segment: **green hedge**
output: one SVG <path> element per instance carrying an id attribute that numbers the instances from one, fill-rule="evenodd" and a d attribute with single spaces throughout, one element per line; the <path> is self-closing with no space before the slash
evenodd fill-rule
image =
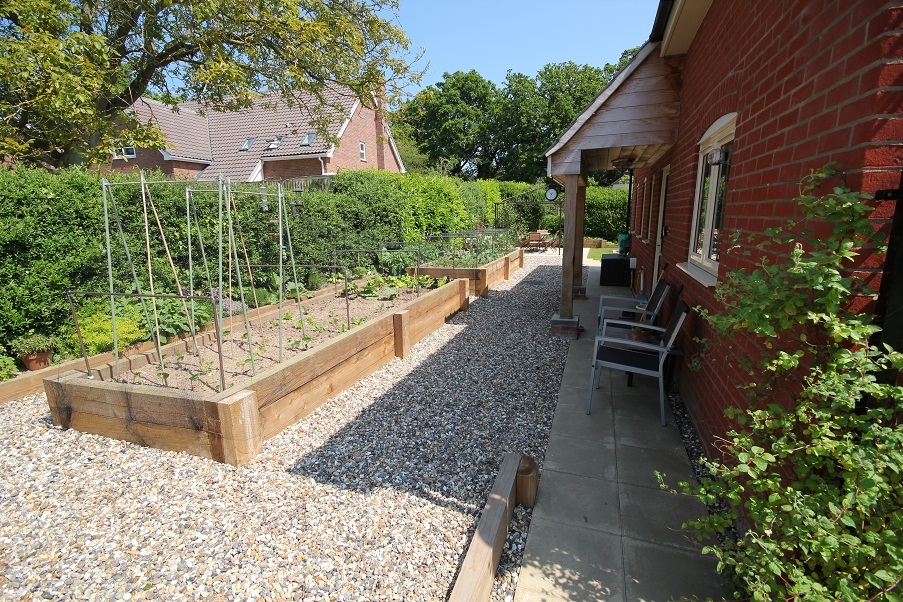
<path id="1" fill-rule="evenodd" d="M 86 287 L 100 288 L 104 280 L 101 261 L 104 252 L 102 211 L 99 180 L 84 169 L 68 169 L 56 174 L 41 170 L 19 168 L 12 170 L 0 170 L 0 283 L 0 345 L 7 346 L 12 339 L 32 329 L 43 334 L 55 334 L 70 314 L 65 291 L 70 288 Z"/>
<path id="2" fill-rule="evenodd" d="M 628 192 L 626 188 L 595 187 L 588 187 L 586 194 L 585 225 L 585 237 L 602 238 L 608 241 L 617 241 L 619 233 L 626 232 L 627 224 L 627 208 Z"/>
<path id="3" fill-rule="evenodd" d="M 71 321 L 66 290 L 108 291 L 101 178 L 85 169 L 68 169 L 55 174 L 44 170 L 19 168 L 0 172 L 0 300 L 0 347 L 29 330 L 56 335 Z M 334 249 L 376 249 L 385 242 L 422 241 L 428 234 L 460 231 L 474 226 L 459 180 L 440 175 L 394 174 L 372 170 L 343 172 L 334 177 L 333 192 L 286 192 L 292 249 L 297 264 L 333 264 L 375 267 L 379 260 L 376 254 L 333 254 Z M 112 177 L 110 216 L 115 288 L 125 293 L 137 289 L 129 265 L 128 249 L 142 292 L 148 292 L 147 230 L 149 234 L 151 272 L 155 292 L 175 293 L 177 288 L 166 250 L 172 258 L 182 290 L 187 293 L 192 284 L 196 293 L 209 294 L 207 275 L 216 284 L 220 233 L 218 228 L 219 196 L 214 183 L 151 184 L 144 199 L 133 175 Z M 232 227 L 237 248 L 223 251 L 225 265 L 237 255 L 241 264 L 278 264 L 280 251 L 287 252 L 289 240 L 285 233 L 279 246 L 276 196 L 263 198 L 260 193 L 276 194 L 276 184 L 233 184 L 235 211 Z M 195 188 L 191 238 L 194 283 L 189 282 L 189 234 L 186 218 L 186 184 Z M 255 269 L 254 288 L 274 290 L 279 286 L 277 269 Z M 306 270 L 298 278 L 309 284 L 323 278 Z M 470 206 L 481 212 L 480 199 L 468 188 Z M 163 174 L 147 174 L 148 181 L 167 180 Z M 166 248 L 153 213 L 155 209 L 165 235 Z M 250 279 L 244 271 L 242 284 L 249 290 Z M 205 268 L 201 252 L 202 239 L 207 261 Z M 80 307 L 88 302 L 83 298 L 76 299 Z M 144 205 L 148 207 L 148 220 L 144 220 Z M 295 277 L 286 271 L 286 281 Z"/>

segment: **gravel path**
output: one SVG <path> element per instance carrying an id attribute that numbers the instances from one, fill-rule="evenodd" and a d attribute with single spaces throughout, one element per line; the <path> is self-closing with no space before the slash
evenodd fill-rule
<path id="1" fill-rule="evenodd" d="M 445 600 L 505 451 L 521 451 L 543 460 L 568 344 L 548 336 L 549 318 L 557 310 L 560 285 L 560 255 L 529 253 L 523 270 L 415 347 L 409 359 L 395 361 L 319 408 L 314 414 L 264 444 L 263 454 L 240 469 L 184 454 L 159 451 L 51 426 L 44 394 L 0 405 L 0 599 L 183 600 Z M 502 601 L 512 595 L 530 513 L 519 507 L 493 598 Z"/>

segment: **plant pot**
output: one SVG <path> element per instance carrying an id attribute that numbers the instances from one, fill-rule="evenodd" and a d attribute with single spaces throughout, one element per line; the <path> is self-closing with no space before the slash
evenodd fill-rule
<path id="1" fill-rule="evenodd" d="M 39 370 L 50 365 L 53 351 L 51 350 L 30 354 L 20 356 L 20 359 L 28 370 L 33 371 Z"/>

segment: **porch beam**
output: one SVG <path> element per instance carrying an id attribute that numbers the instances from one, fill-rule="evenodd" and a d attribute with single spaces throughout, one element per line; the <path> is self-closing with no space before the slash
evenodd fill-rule
<path id="1" fill-rule="evenodd" d="M 574 317 L 573 311 L 575 276 L 581 275 L 580 284 L 582 284 L 582 234 L 584 230 L 583 222 L 584 218 L 586 188 L 584 179 L 578 174 L 568 174 L 563 177 L 565 189 L 564 212 L 565 216 L 562 267 L 562 283 L 560 307 L 558 316 L 562 319 L 570 319 Z M 581 236 L 580 252 L 578 252 L 577 241 L 578 232 Z"/>

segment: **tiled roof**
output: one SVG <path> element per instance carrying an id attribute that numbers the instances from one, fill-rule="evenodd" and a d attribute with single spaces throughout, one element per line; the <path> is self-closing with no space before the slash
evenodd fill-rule
<path id="1" fill-rule="evenodd" d="M 144 123 L 153 122 L 167 136 L 167 152 L 175 158 L 194 160 L 209 163 L 212 159 L 212 155 L 207 128 L 208 123 L 206 118 L 198 114 L 196 110 L 188 106 L 180 106 L 178 112 L 174 111 L 166 104 L 149 98 L 142 98 L 131 107 L 136 117 Z"/>
<path id="2" fill-rule="evenodd" d="M 133 107 L 139 116 L 152 113 L 157 125 L 166 135 L 168 141 L 167 152 L 175 158 L 199 159 L 211 163 L 196 178 L 200 180 L 215 180 L 221 175 L 237 181 L 248 181 L 258 168 L 262 159 L 314 156 L 323 156 L 332 152 L 334 146 L 318 134 L 305 146 L 300 143 L 316 130 L 309 112 L 303 107 L 320 103 L 312 97 L 301 97 L 298 107 L 290 108 L 275 96 L 263 96 L 250 108 L 234 112 L 206 111 L 203 117 L 199 115 L 194 104 L 182 103 L 177 113 L 157 101 L 144 99 Z M 331 116 L 328 133 L 337 138 L 350 116 L 358 100 L 349 92 L 331 90 L 326 94 L 327 114 Z M 240 151 L 251 137 L 250 147 Z M 282 139 L 276 146 L 275 142 L 281 134 Z M 341 107 L 337 112 L 332 105 Z"/>

